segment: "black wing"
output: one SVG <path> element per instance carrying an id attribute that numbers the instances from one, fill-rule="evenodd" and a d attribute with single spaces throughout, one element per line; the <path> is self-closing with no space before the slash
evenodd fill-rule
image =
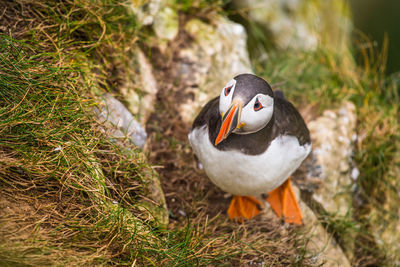
<path id="1" fill-rule="evenodd" d="M 219 110 L 219 97 L 220 96 L 216 97 L 210 101 L 203 107 L 201 111 L 195 119 L 192 126 L 192 129 L 206 125 L 210 126 L 210 124 L 216 124 L 219 119 L 220 119 Z"/>
<path id="2" fill-rule="evenodd" d="M 287 135 L 297 136 L 300 146 L 310 142 L 310 138 L 309 131 L 302 117 L 295 107 L 289 102 L 285 99 L 281 97 L 274 97 L 274 127 L 273 131 L 278 135 L 280 134 Z"/>

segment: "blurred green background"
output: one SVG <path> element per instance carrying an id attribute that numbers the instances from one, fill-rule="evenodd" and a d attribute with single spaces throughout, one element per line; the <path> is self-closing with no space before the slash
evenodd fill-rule
<path id="1" fill-rule="evenodd" d="M 355 30 L 352 37 L 355 38 L 356 42 L 361 41 L 367 42 L 367 37 L 379 50 L 383 49 L 385 34 L 388 39 L 388 44 L 387 65 L 386 72 L 389 74 L 400 70 L 400 1 L 396 0 L 349 0 L 350 5 L 353 17 L 353 21 Z"/>

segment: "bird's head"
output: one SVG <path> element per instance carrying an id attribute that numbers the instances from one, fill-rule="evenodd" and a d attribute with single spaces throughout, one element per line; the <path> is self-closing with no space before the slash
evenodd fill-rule
<path id="1" fill-rule="evenodd" d="M 227 138 L 229 134 L 233 133 L 242 134 L 247 134 L 256 132 L 265 127 L 272 118 L 274 103 L 273 92 L 269 84 L 263 79 L 251 74 L 240 74 L 228 82 L 222 90 L 219 100 L 219 110 L 222 117 L 222 123 L 217 137 L 214 144 L 217 145 L 222 141 Z"/>

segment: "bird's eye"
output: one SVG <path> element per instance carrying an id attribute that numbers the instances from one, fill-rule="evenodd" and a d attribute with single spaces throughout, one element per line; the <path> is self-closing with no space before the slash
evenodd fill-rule
<path id="1" fill-rule="evenodd" d="M 263 107 L 259 100 L 257 98 L 254 104 L 254 110 L 257 111 L 263 108 Z"/>
<path id="2" fill-rule="evenodd" d="M 224 92 L 225 96 L 228 96 L 232 88 L 232 86 L 227 86 L 229 87 L 226 87 Z"/>

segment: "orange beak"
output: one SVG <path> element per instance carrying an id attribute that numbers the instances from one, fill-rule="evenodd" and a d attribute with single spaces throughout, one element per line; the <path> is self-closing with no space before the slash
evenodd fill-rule
<path id="1" fill-rule="evenodd" d="M 222 120 L 222 124 L 219 131 L 218 135 L 215 141 L 215 145 L 217 145 L 221 142 L 228 137 L 228 135 L 232 133 L 235 129 L 240 128 L 240 119 L 242 107 L 241 101 L 239 100 L 234 100 L 231 105 L 228 109 L 223 115 Z"/>

